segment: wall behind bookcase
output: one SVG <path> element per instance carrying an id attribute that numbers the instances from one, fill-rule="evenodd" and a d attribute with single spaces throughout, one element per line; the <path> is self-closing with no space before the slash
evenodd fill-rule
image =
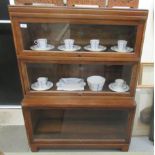
<path id="1" fill-rule="evenodd" d="M 154 19 L 153 15 L 154 9 L 154 0 L 148 0 L 150 1 L 143 0 L 139 0 L 139 8 L 142 9 L 148 9 L 149 11 L 149 13 L 147 22 L 145 35 L 143 48 L 142 53 L 141 63 L 142 61 L 143 63 L 150 62 L 154 62 L 154 46 L 153 48 L 154 40 L 154 36 L 153 38 L 154 33 L 153 29 L 154 25 Z"/>

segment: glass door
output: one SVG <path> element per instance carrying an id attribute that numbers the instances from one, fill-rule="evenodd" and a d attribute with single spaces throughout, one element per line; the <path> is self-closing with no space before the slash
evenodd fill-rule
<path id="1" fill-rule="evenodd" d="M 43 109 L 39 109 L 35 110 L 30 110 L 33 115 L 32 114 L 30 118 L 34 120 L 33 125 L 33 131 L 34 139 L 37 140 L 41 139 L 42 140 L 60 140 L 62 141 L 69 140 L 82 141 L 80 142 L 94 140 L 102 142 L 107 141 L 114 141 L 125 142 L 127 138 L 129 115 L 129 111 L 127 110 L 118 110 L 84 109 Z"/>
<path id="2" fill-rule="evenodd" d="M 118 63 L 96 63 L 82 64 L 84 63 L 78 64 L 80 63 L 73 64 L 68 62 L 68 63 L 55 62 L 53 63 L 35 63 L 27 62 L 24 64 L 26 69 L 25 73 L 28 73 L 25 75 L 27 80 L 26 79 L 25 84 L 27 87 L 27 93 L 65 93 L 71 93 L 80 92 L 84 94 L 103 93 L 117 94 L 119 93 L 124 94 L 128 94 L 129 95 L 134 81 L 132 72 L 133 73 L 135 71 L 136 65 L 132 64 Z M 43 87 L 42 85 L 43 82 Z"/>
<path id="3" fill-rule="evenodd" d="M 137 26 L 133 25 L 127 26 L 129 25 L 114 25 L 95 24 L 92 22 L 90 22 L 94 24 L 83 24 L 75 23 L 75 24 L 67 22 L 61 23 L 37 23 L 21 22 L 20 25 L 21 36 L 22 40 L 23 48 L 26 52 L 37 51 L 47 51 L 51 52 L 55 51 L 68 52 L 76 52 L 74 51 L 81 52 L 98 52 L 127 53 L 133 53 L 135 48 L 135 43 L 137 30 Z M 69 44 L 72 44 L 70 48 Z M 68 42 L 68 39 L 72 39 L 70 40 Z"/>

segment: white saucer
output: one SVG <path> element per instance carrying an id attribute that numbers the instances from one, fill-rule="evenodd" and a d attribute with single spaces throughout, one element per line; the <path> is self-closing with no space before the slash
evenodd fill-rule
<path id="1" fill-rule="evenodd" d="M 115 83 L 111 83 L 110 85 L 109 83 L 109 89 L 116 92 L 125 92 L 129 90 L 129 86 L 127 85 L 126 85 L 123 87 L 117 87 L 116 88 Z"/>
<path id="2" fill-rule="evenodd" d="M 46 48 L 40 48 L 36 46 L 38 45 L 34 45 L 29 48 L 36 51 L 43 51 L 50 50 L 54 49 L 54 45 L 52 45 L 48 44 Z"/>
<path id="3" fill-rule="evenodd" d="M 118 52 L 123 52 L 121 53 L 125 52 L 123 53 L 129 53 L 133 51 L 133 48 L 128 47 L 127 46 L 125 51 L 120 51 L 118 48 L 118 46 L 113 46 L 112 45 L 111 50 Z"/>
<path id="4" fill-rule="evenodd" d="M 94 49 L 91 48 L 91 45 L 88 45 L 84 47 L 85 50 L 97 52 L 105 51 L 107 48 L 105 46 L 99 45 L 99 48 L 94 50 Z"/>
<path id="5" fill-rule="evenodd" d="M 73 48 L 71 49 L 67 49 L 66 50 L 65 45 L 62 45 L 58 46 L 58 49 L 62 51 L 76 51 L 81 49 L 81 47 L 77 45 L 73 45 Z"/>
<path id="6" fill-rule="evenodd" d="M 48 81 L 46 86 L 44 87 L 40 87 L 38 86 L 38 82 L 36 82 L 31 85 L 31 89 L 38 91 L 42 91 L 47 90 L 53 87 L 53 83 L 49 81 Z"/>

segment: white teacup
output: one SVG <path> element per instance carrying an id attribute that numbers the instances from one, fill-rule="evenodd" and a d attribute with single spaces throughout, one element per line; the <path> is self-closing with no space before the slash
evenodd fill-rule
<path id="1" fill-rule="evenodd" d="M 125 51 L 126 50 L 127 42 L 126 40 L 118 40 L 118 49 L 122 51 Z"/>
<path id="2" fill-rule="evenodd" d="M 99 39 L 91 39 L 90 42 L 91 49 L 95 49 L 93 50 L 98 49 L 100 41 Z"/>
<path id="3" fill-rule="evenodd" d="M 46 87 L 48 79 L 47 77 L 39 77 L 38 79 L 37 77 L 38 86 L 44 88 L 42 87 Z"/>
<path id="4" fill-rule="evenodd" d="M 73 49 L 74 43 L 74 39 L 65 39 L 64 42 L 66 50 L 67 49 Z"/>
<path id="5" fill-rule="evenodd" d="M 122 79 L 116 79 L 115 82 L 116 87 L 124 87 L 126 84 L 126 82 Z"/>
<path id="6" fill-rule="evenodd" d="M 105 78 L 101 76 L 96 76 L 98 75 L 94 76 L 91 76 L 87 78 L 87 82 L 90 89 L 90 90 L 95 91 L 102 91 L 105 81 Z"/>
<path id="7" fill-rule="evenodd" d="M 34 41 L 34 42 L 37 46 L 39 48 L 46 48 L 47 46 L 47 39 L 45 38 L 41 38 Z"/>

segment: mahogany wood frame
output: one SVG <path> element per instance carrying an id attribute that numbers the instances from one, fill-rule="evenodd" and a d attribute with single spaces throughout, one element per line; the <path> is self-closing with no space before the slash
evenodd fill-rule
<path id="1" fill-rule="evenodd" d="M 70 92 L 70 93 L 62 91 L 54 91 L 42 92 L 30 91 L 30 84 L 28 79 L 27 70 L 26 64 L 29 63 L 47 63 L 58 64 L 63 63 L 72 64 L 79 63 L 79 61 L 80 61 L 80 64 L 87 63 L 85 64 L 94 63 L 100 63 L 102 62 L 84 61 L 78 60 L 78 61 L 68 61 L 46 60 L 46 61 L 42 59 L 33 60 L 29 59 L 23 59 L 18 61 L 21 67 L 21 71 L 23 76 L 24 76 L 24 83 L 23 88 L 25 93 L 31 95 L 38 95 L 42 96 L 51 94 L 55 96 L 55 95 L 59 96 L 60 95 L 66 95 L 68 94 L 72 96 L 76 95 L 80 96 L 79 95 L 83 96 L 82 95 L 92 96 L 93 95 L 98 96 L 102 95 L 103 96 L 132 96 L 130 97 L 134 96 L 135 92 L 136 86 L 137 83 L 134 81 L 137 81 L 137 71 L 139 67 L 139 64 L 134 62 L 110 62 L 110 61 L 106 63 L 113 63 L 115 65 L 119 64 L 123 65 L 128 64 L 128 63 L 132 65 L 132 72 L 130 84 L 130 91 L 122 94 L 115 92 L 117 93 L 111 92 L 97 92 L 97 93 L 89 91 L 83 92 L 78 92 L 80 93 L 74 92 Z"/>
<path id="2" fill-rule="evenodd" d="M 112 101 L 109 97 L 90 97 L 88 104 L 83 104 L 85 103 L 81 100 L 88 102 L 88 98 L 87 97 L 83 97 L 79 99 L 78 97 L 74 97 L 72 98 L 69 96 L 57 98 L 58 97 L 32 97 L 28 96 L 30 97 L 25 98 L 22 103 L 23 105 L 23 111 L 28 138 L 30 146 L 32 151 L 36 151 L 41 148 L 92 148 L 104 149 L 103 148 L 109 149 L 111 148 L 120 149 L 123 151 L 127 151 L 129 146 L 131 136 L 132 128 L 135 112 L 135 108 L 136 104 L 135 103 L 134 98 L 124 98 L 120 99 L 120 97 L 114 97 Z M 94 109 L 98 108 L 107 109 L 115 109 L 115 110 L 119 109 L 125 110 L 129 110 L 128 123 L 126 139 L 124 141 L 117 139 L 119 140 L 109 140 L 108 142 L 104 141 L 95 141 L 93 142 L 92 140 L 82 141 L 83 140 L 78 141 L 76 140 L 71 142 L 66 140 L 62 141 L 57 141 L 42 139 L 36 140 L 38 139 L 33 138 L 33 132 L 32 125 L 33 127 L 33 122 L 31 118 L 31 112 L 29 112 L 33 109 L 40 109 L 38 108 L 45 109 L 49 109 L 56 108 L 60 109 L 67 108 L 75 108 L 73 109 L 79 108 Z M 59 103 L 63 101 L 63 105 Z M 95 100 L 97 102 L 92 102 Z M 74 103 L 72 102 L 75 101 Z"/>
<path id="3" fill-rule="evenodd" d="M 82 9 L 62 7 L 47 8 L 43 7 L 35 8 L 31 6 L 10 6 L 9 8 L 10 16 L 12 24 L 13 33 L 18 61 L 19 70 L 23 89 L 24 98 L 22 102 L 22 106 L 26 129 L 30 147 L 32 151 L 36 151 L 40 148 L 115 148 L 120 149 L 123 151 L 127 151 L 130 143 L 132 127 L 134 118 L 135 109 L 136 105 L 134 99 L 137 82 L 138 73 L 139 65 L 141 54 L 145 28 L 148 11 L 146 10 L 141 10 L 133 9 L 129 10 L 123 9 Z M 121 24 L 126 25 L 133 25 L 137 26 L 137 30 L 134 53 L 89 53 L 84 51 L 72 53 L 72 52 L 65 53 L 61 52 L 46 52 L 46 54 L 40 51 L 39 52 L 29 51 L 24 50 L 22 42 L 22 37 L 19 24 L 22 23 L 31 22 L 33 23 L 38 22 L 42 23 L 46 22 L 50 23 L 59 22 L 64 22 L 75 23 L 88 24 L 92 23 L 117 25 Z M 43 92 L 33 93 L 29 91 L 29 85 L 27 71 L 26 66 L 26 62 L 31 62 L 35 63 L 40 62 L 55 63 L 59 63 L 60 61 L 66 63 L 73 63 L 77 62 L 89 64 L 90 63 L 97 63 L 104 62 L 109 63 L 111 62 L 115 64 L 119 63 L 124 64 L 133 64 L 132 73 L 132 78 L 130 86 L 130 93 L 125 93 L 121 94 L 117 93 L 112 94 L 110 93 L 94 93 L 90 92 L 84 93 L 67 93 L 63 95 L 63 92 L 57 93 L 59 92 L 41 93 Z M 34 138 L 33 131 L 33 122 L 31 110 L 40 108 L 45 109 L 59 108 L 57 109 L 70 108 L 75 108 L 93 109 L 97 108 L 108 109 L 125 109 L 129 111 L 127 131 L 126 139 L 123 141 L 116 140 L 106 141 L 76 141 L 72 142 L 65 140 L 60 141 L 49 139 L 51 140 L 42 139 L 38 140 Z"/>

